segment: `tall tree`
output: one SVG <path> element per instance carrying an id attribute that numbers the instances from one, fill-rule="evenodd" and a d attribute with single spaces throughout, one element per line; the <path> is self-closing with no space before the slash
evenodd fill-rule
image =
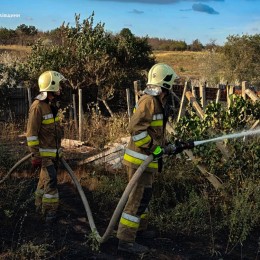
<path id="1" fill-rule="evenodd" d="M 1 27 L 0 28 L 0 44 L 11 44 L 15 43 L 15 40 L 17 36 L 16 32 L 14 30 Z"/>
<path id="2" fill-rule="evenodd" d="M 57 70 L 64 74 L 69 80 L 74 89 L 80 88 L 95 87 L 101 99 L 107 99 L 114 95 L 115 91 L 119 91 L 132 84 L 133 76 L 137 79 L 144 77 L 143 70 L 147 69 L 155 62 L 151 55 L 152 51 L 147 42 L 147 38 L 142 39 L 136 38 L 129 29 L 124 30 L 118 35 L 114 36 L 105 31 L 104 24 L 100 22 L 94 25 L 94 12 L 92 15 L 80 23 L 80 15 L 75 15 L 75 26 L 72 27 L 68 24 L 63 24 L 58 30 L 60 37 L 61 45 L 43 45 L 40 40 L 33 46 L 31 54 L 28 58 L 27 63 L 22 66 L 21 71 L 24 77 L 27 76 L 27 80 L 29 84 L 35 83 L 40 73 L 46 70 Z"/>
<path id="3" fill-rule="evenodd" d="M 257 84 L 260 85 L 260 55 L 259 57 L 260 49 L 260 34 L 256 34 L 254 35 L 241 35 L 243 36 L 236 35 L 232 35 L 228 37 L 226 42 L 222 49 L 225 58 L 224 61 L 226 72 L 226 77 L 230 82 L 241 81 L 245 80 L 249 81 L 253 84 Z"/>
<path id="4" fill-rule="evenodd" d="M 197 39 L 195 40 L 194 40 L 190 46 L 190 50 L 193 51 L 202 51 L 203 47 L 202 43 Z"/>
<path id="5" fill-rule="evenodd" d="M 36 35 L 38 31 L 35 26 L 28 26 L 24 24 L 20 24 L 22 25 L 17 26 L 16 31 L 17 31 L 25 35 Z"/>

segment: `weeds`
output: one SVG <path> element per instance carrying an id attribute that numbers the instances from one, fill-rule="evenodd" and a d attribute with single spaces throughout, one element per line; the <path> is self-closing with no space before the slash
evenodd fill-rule
<path id="1" fill-rule="evenodd" d="M 154 213 L 153 220 L 154 218 L 154 223 L 159 229 L 162 233 L 166 233 L 170 230 L 174 230 L 178 233 L 187 234 L 187 235 L 196 234 L 202 235 L 205 234 L 205 231 L 209 231 L 210 226 L 209 223 L 209 218 L 208 213 L 207 202 L 205 198 L 201 197 L 193 191 L 191 191 L 186 201 L 178 204 L 174 207 L 164 212 L 162 212 L 158 215 Z"/>
<path id="2" fill-rule="evenodd" d="M 23 244 L 18 248 L 14 254 L 14 258 L 11 259 L 19 259 L 23 260 L 30 259 L 47 259 L 50 254 L 49 247 L 49 245 L 47 244 L 36 245 L 32 242 L 30 241 L 27 243 Z"/>
<path id="3" fill-rule="evenodd" d="M 195 166 L 181 156 L 165 160 L 164 172 L 157 176 L 154 185 L 154 196 L 151 203 L 151 224 L 158 228 L 162 233 L 172 237 L 173 233 L 196 237 L 207 240 L 212 255 L 217 256 L 232 253 L 238 246 L 242 247 L 259 225 L 260 221 L 259 158 L 259 139 L 251 138 L 248 142 L 236 141 L 227 143 L 233 150 L 233 156 L 227 163 L 220 162 L 219 156 L 213 146 L 204 147 L 203 151 L 195 151 L 204 159 L 204 163 L 210 166 L 213 172 L 225 182 L 223 188 L 228 195 L 224 197 L 210 186 L 205 178 L 199 174 Z M 28 218 L 27 213 L 32 200 L 33 187 L 35 183 L 35 177 L 29 181 L 22 178 L 11 180 L 0 186 L 0 194 L 2 199 L 0 205 L 0 213 L 1 223 L 5 230 L 13 235 L 13 259 L 18 259 L 18 255 L 23 259 L 44 259 L 49 257 L 51 248 L 45 244 L 37 245 L 24 239 L 24 225 Z M 101 167 L 95 167 L 92 174 L 83 179 L 85 173 L 80 172 L 81 184 L 85 186 L 88 181 L 93 181 L 95 187 L 91 192 L 95 213 L 102 214 L 102 221 L 106 222 L 110 217 L 127 184 L 127 180 L 123 169 L 118 173 L 111 174 Z M 86 117 L 84 125 L 84 140 L 96 148 L 102 149 L 109 142 L 114 142 L 122 136 L 126 136 L 128 120 L 125 114 L 107 118 L 102 117 L 98 111 L 94 111 Z M 9 169 L 16 159 L 15 154 L 9 154 L 7 146 L 0 145 L 0 166 L 2 171 Z M 5 125 L 0 137 L 7 143 L 15 141 L 14 134 L 5 138 L 8 132 L 16 133 L 16 125 Z M 91 232 L 87 237 L 87 243 L 93 251 L 99 252 L 101 246 L 96 239 L 96 232 Z M 65 138 L 74 138 L 78 137 L 73 123 L 65 125 Z M 190 130 L 186 135 L 197 134 L 196 139 L 203 134 L 199 125 L 190 119 L 188 123 L 194 122 L 194 130 Z M 216 242 L 221 240 L 224 251 L 220 250 Z M 208 117 L 208 122 L 221 116 Z M 226 121 L 224 116 L 217 126 Z M 183 128 L 179 130 L 185 133 L 189 129 Z M 65 237 L 70 233 L 66 228 Z M 17 228 L 13 231 L 14 222 Z M 65 243 L 63 237 L 62 247 Z M 260 251 L 256 252 L 257 258 Z M 212 108 L 213 112 L 218 110 Z"/>
<path id="4" fill-rule="evenodd" d="M 248 237 L 253 228 L 260 223 L 260 218 L 259 214 L 260 206 L 260 197 L 259 182 L 246 181 L 241 188 L 237 190 L 237 194 L 232 198 L 230 210 L 227 217 L 227 224 L 229 228 L 228 245 L 227 243 L 226 253 L 230 253 L 235 246 L 239 244 L 242 245 L 243 243 Z"/>
<path id="5" fill-rule="evenodd" d="M 95 231 L 91 232 L 89 235 L 85 236 L 87 237 L 87 242 L 86 242 L 90 247 L 92 251 L 96 252 L 100 252 L 100 243 L 97 239 L 98 235 L 97 231 Z"/>
<path id="6" fill-rule="evenodd" d="M 107 143 L 116 141 L 121 137 L 125 137 L 127 134 L 126 130 L 128 121 L 127 114 L 116 114 L 112 117 L 108 118 L 103 117 L 99 109 L 92 108 L 89 114 L 85 114 L 83 122 L 83 129 L 82 140 L 87 144 L 92 147 L 99 148 L 103 148 Z M 72 121 L 64 127 L 64 132 L 65 138 L 73 139 L 77 139 L 78 134 Z"/>
<path id="7" fill-rule="evenodd" d="M 100 176 L 99 182 L 97 188 L 93 193 L 94 200 L 99 203 L 97 203 L 97 205 L 100 210 L 105 211 L 103 210 L 111 211 L 111 209 L 115 209 L 116 205 L 120 198 L 127 184 L 126 178 L 125 178 L 119 174 L 118 175 L 106 176 Z"/>

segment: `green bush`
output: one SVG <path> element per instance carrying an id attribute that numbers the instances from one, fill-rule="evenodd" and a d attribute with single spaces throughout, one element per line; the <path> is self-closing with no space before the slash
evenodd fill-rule
<path id="1" fill-rule="evenodd" d="M 198 146 L 193 149 L 193 153 L 196 157 L 198 162 L 204 164 L 210 173 L 215 175 L 223 185 L 218 191 L 203 177 L 199 175 L 199 170 L 190 166 L 186 160 L 167 160 L 164 171 L 166 176 L 162 175 L 159 181 L 155 182 L 155 192 L 151 207 L 153 224 L 163 232 L 173 231 L 188 235 L 200 234 L 212 240 L 212 252 L 215 252 L 214 240 L 221 237 L 222 241 L 227 241 L 227 253 L 233 250 L 236 245 L 242 245 L 260 225 L 260 209 L 259 205 L 260 197 L 259 183 L 260 161 L 260 139 L 257 135 L 248 137 L 224 140 L 225 147 L 229 152 L 229 160 L 224 159 L 214 142 Z M 204 119 L 200 119 L 190 106 L 186 115 L 180 119 L 175 128 L 179 138 L 184 139 L 203 140 L 224 135 L 230 133 L 238 133 L 250 128 L 259 117 L 259 102 L 253 103 L 249 100 L 245 100 L 240 97 L 233 95 L 231 101 L 230 108 L 212 102 L 207 106 Z M 170 171 L 173 175 L 167 175 Z"/>

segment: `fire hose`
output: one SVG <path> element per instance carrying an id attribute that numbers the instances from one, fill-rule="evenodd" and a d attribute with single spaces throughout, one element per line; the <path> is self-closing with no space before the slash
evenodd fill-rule
<path id="1" fill-rule="evenodd" d="M 31 155 L 33 154 L 29 154 L 27 155 L 20 160 L 13 166 L 2 180 L 0 180 L 0 184 L 4 182 L 11 174 L 19 165 L 26 161 L 30 158 L 31 158 Z"/>
<path id="2" fill-rule="evenodd" d="M 120 199 L 114 212 L 107 228 L 103 236 L 101 237 L 96 228 L 90 207 L 88 201 L 82 188 L 80 184 L 75 175 L 70 167 L 62 157 L 61 161 L 68 173 L 72 179 L 78 191 L 84 206 L 87 215 L 91 230 L 95 236 L 96 240 L 100 243 L 105 243 L 113 231 L 116 224 L 121 214 L 129 196 L 129 195 L 135 186 L 144 171 L 150 162 L 152 162 L 154 159 L 153 155 L 149 155 L 143 163 L 138 168 L 126 187 L 121 198 Z M 260 129 L 252 131 L 246 131 L 239 133 L 231 134 L 220 137 L 210 139 L 201 141 L 194 141 L 193 144 L 195 146 L 210 142 L 216 142 L 225 139 L 237 138 L 245 136 L 260 134 Z M 4 178 L 0 182 L 0 184 L 4 182 L 18 166 L 30 158 L 32 154 L 28 154 L 20 160 L 12 167 Z M 164 149 L 164 154 L 173 154 L 177 147 L 173 144 Z"/>
<path id="3" fill-rule="evenodd" d="M 107 241 L 112 233 L 117 222 L 121 214 L 126 203 L 130 193 L 133 189 L 144 171 L 148 165 L 153 159 L 153 155 L 150 155 L 138 168 L 126 187 L 121 198 L 120 199 L 114 212 L 107 228 L 103 236 L 101 237 L 97 230 L 89 204 L 84 192 L 82 188 L 73 171 L 63 158 L 61 158 L 61 161 L 74 183 L 78 191 L 84 206 L 87 216 L 91 230 L 95 236 L 96 240 L 100 243 L 103 243 Z M 28 154 L 20 160 L 12 167 L 4 178 L 0 182 L 0 184 L 4 182 L 11 174 L 17 167 L 30 158 L 31 158 L 32 154 Z"/>

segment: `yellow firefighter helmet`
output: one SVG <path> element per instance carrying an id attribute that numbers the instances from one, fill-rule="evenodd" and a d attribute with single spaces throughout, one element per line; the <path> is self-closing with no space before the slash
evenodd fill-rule
<path id="1" fill-rule="evenodd" d="M 164 63 L 156 63 L 149 71 L 148 76 L 148 80 L 147 84 L 148 86 L 150 85 L 159 87 L 164 88 L 170 90 L 172 89 L 172 86 L 175 80 L 179 78 L 173 69 L 168 65 Z"/>
<path id="2" fill-rule="evenodd" d="M 53 71 L 45 71 L 45 72 L 41 74 L 38 80 L 38 84 L 40 92 L 55 92 L 59 91 L 60 87 L 60 82 L 66 78 L 61 74 L 59 72 Z"/>

